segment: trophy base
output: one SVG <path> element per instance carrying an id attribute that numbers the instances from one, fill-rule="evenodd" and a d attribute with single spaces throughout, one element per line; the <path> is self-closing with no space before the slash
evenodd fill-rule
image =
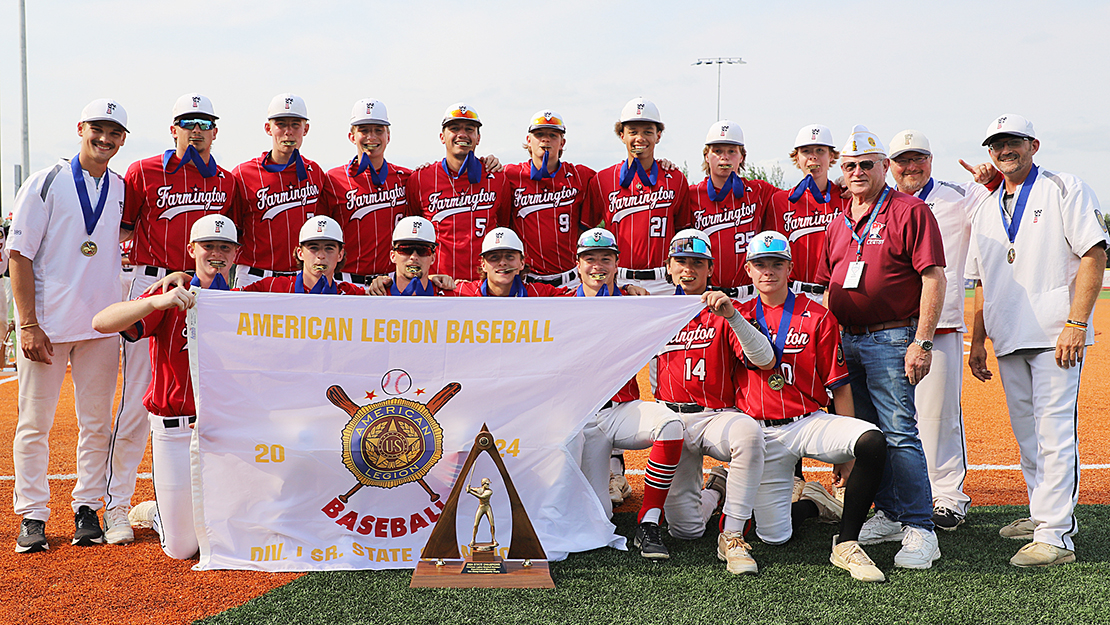
<path id="1" fill-rule="evenodd" d="M 443 566 L 437 566 L 436 560 L 422 560 L 418 562 L 410 583 L 410 588 L 554 588 L 547 560 L 532 560 L 530 566 L 525 567 L 525 561 L 520 560 L 485 562 L 470 560 L 445 560 Z"/>

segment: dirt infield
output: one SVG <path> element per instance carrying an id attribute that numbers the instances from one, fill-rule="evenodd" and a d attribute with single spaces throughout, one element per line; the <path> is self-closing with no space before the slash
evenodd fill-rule
<path id="1" fill-rule="evenodd" d="M 239 571 L 191 571 L 194 561 L 174 561 L 163 555 L 156 534 L 150 530 L 136 530 L 136 542 L 128 546 L 73 547 L 69 544 L 73 529 L 68 492 L 74 485 L 73 479 L 52 479 L 52 516 L 46 527 L 51 549 L 43 554 L 17 555 L 12 550 L 20 519 L 8 509 L 0 518 L 0 595 L 10 598 L 0 606 L 0 623 L 154 622 L 161 623 L 187 622 L 228 609 L 300 576 L 292 573 L 277 574 Z M 965 373 L 963 402 L 970 464 L 1001 466 L 1017 465 L 1019 452 L 1010 429 L 999 377 L 982 384 Z M 1110 465 L 1110 424 L 1102 415 L 1110 406 L 1110 353 L 1103 343 L 1090 350 L 1080 393 L 1080 448 L 1083 465 Z M 1021 504 L 1026 502 L 1025 486 L 1019 471 L 974 469 L 969 473 L 966 489 L 975 505 Z M 49 474 L 63 476 L 75 473 L 74 450 L 76 435 L 72 390 L 67 380 L 50 443 L 51 455 Z M 16 422 L 17 381 L 0 383 L 0 445 L 10 451 Z M 1080 495 L 1081 504 L 1110 503 L 1110 469 L 1094 468 L 1083 471 Z M 0 454 L 0 495 L 11 501 L 13 467 L 11 453 Z M 1106 328 L 1110 322 L 1110 301 L 1099 300 L 1096 311 L 1096 328 Z M 631 475 L 635 496 L 619 509 L 631 511 L 638 507 L 643 478 Z M 135 502 L 151 498 L 154 492 L 149 478 L 139 480 Z M 644 469 L 647 452 L 630 452 L 627 457 L 629 469 Z M 817 472 L 808 474 L 828 484 L 829 473 Z M 149 449 L 139 472 L 150 472 Z M 997 365 L 992 358 L 990 367 L 997 373 Z"/>

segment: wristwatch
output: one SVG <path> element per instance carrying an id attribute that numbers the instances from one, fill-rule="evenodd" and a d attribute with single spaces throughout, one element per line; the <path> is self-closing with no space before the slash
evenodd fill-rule
<path id="1" fill-rule="evenodd" d="M 914 342 L 917 345 L 923 350 L 927 352 L 933 350 L 933 341 L 927 340 L 915 339 Z"/>

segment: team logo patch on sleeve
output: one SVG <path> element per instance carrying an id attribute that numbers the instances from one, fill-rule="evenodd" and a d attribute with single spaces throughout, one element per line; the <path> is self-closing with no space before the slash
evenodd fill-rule
<path id="1" fill-rule="evenodd" d="M 836 359 L 838 365 L 843 365 L 845 361 L 842 346 L 838 344 L 836 352 Z"/>
<path id="2" fill-rule="evenodd" d="M 1104 232 L 1108 232 L 1107 224 L 1101 212 L 1096 208 L 1094 211 L 1095 216 L 1100 226 Z"/>

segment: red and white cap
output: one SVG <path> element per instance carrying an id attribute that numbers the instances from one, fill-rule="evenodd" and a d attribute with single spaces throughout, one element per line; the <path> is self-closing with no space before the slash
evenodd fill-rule
<path id="1" fill-rule="evenodd" d="M 652 102 L 641 97 L 637 97 L 629 101 L 622 109 L 619 121 L 622 123 L 638 121 L 659 123 L 663 123 L 657 106 Z"/>
<path id="2" fill-rule="evenodd" d="M 80 123 L 96 121 L 110 121 L 119 124 L 127 132 L 127 114 L 124 108 L 117 101 L 110 99 L 97 99 L 87 104 L 82 110 L 81 115 Z"/>
<path id="3" fill-rule="evenodd" d="M 555 129 L 565 133 L 565 125 L 562 117 L 559 113 L 549 110 L 543 110 L 535 113 L 531 118 L 528 131 L 531 132 L 538 129 L 545 128 Z"/>
<path id="4" fill-rule="evenodd" d="M 301 97 L 291 93 L 285 93 L 274 96 L 268 107 L 267 114 L 267 119 L 284 118 L 290 117 L 308 120 L 307 109 L 305 102 Z"/>
<path id="5" fill-rule="evenodd" d="M 351 115 L 350 124 L 352 126 L 367 124 L 390 126 L 386 105 L 380 101 L 370 98 L 365 98 L 357 101 L 353 106 Z"/>
<path id="6" fill-rule="evenodd" d="M 919 152 L 927 155 L 931 155 L 930 144 L 927 138 L 923 133 L 912 129 L 908 129 L 900 132 L 892 139 L 889 145 L 889 158 L 893 159 L 903 153 L 908 152 Z"/>
<path id="7" fill-rule="evenodd" d="M 190 242 L 220 241 L 238 244 L 237 233 L 237 228 L 231 219 L 225 215 L 213 213 L 201 217 L 192 225 L 190 233 Z"/>
<path id="8" fill-rule="evenodd" d="M 214 112 L 214 110 L 211 100 L 207 97 L 198 93 L 190 93 L 180 96 L 174 104 L 172 117 L 175 120 L 181 117 L 197 114 L 205 115 L 214 119 L 219 119 Z"/>
<path id="9" fill-rule="evenodd" d="M 303 244 L 307 242 L 327 240 L 343 244 L 343 234 L 341 226 L 331 217 L 317 215 L 311 218 L 304 224 L 300 230 L 299 237 L 299 243 Z"/>
<path id="10" fill-rule="evenodd" d="M 801 128 L 798 132 L 793 147 L 796 148 L 813 145 L 819 145 L 828 147 L 834 149 L 836 148 L 831 130 L 826 126 L 819 124 L 811 124 Z"/>
<path id="11" fill-rule="evenodd" d="M 497 227 L 487 233 L 483 240 L 481 255 L 491 252 L 505 250 L 514 251 L 524 254 L 524 247 L 523 243 L 517 234 L 511 229 L 504 227 Z"/>
<path id="12" fill-rule="evenodd" d="M 842 156 L 858 156 L 872 154 L 876 154 L 885 156 L 885 148 L 878 136 L 868 130 L 866 126 L 860 125 L 855 125 L 844 147 L 841 151 Z"/>
<path id="13" fill-rule="evenodd" d="M 707 133 L 705 145 L 724 144 L 744 146 L 744 137 L 743 132 L 739 125 L 730 120 L 720 120 L 711 125 Z"/>
<path id="14" fill-rule="evenodd" d="M 991 122 L 986 131 L 986 135 L 982 145 L 987 146 L 997 135 L 1012 135 L 1032 139 L 1036 138 L 1034 127 L 1027 119 L 1020 115 L 1014 114 L 1005 114 Z"/>
<path id="15" fill-rule="evenodd" d="M 404 243 L 425 245 L 435 247 L 437 243 L 434 224 L 425 218 L 417 216 L 409 216 L 401 219 L 396 225 L 392 235 L 392 243 L 395 245 Z"/>
<path id="16" fill-rule="evenodd" d="M 449 122 L 457 120 L 466 120 L 474 122 L 480 127 L 482 123 L 477 111 L 462 101 L 448 107 L 444 114 L 441 126 L 446 126 Z"/>

